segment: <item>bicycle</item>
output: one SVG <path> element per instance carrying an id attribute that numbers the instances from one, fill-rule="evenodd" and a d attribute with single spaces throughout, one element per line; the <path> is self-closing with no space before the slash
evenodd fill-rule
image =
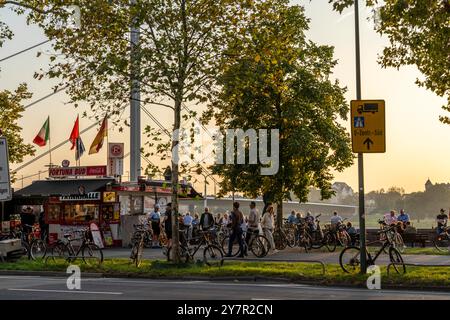
<path id="1" fill-rule="evenodd" d="M 348 219 L 346 218 L 342 220 L 342 222 L 337 223 L 335 227 L 335 234 L 334 234 L 336 241 L 337 244 L 339 244 L 344 247 L 347 247 L 351 242 L 352 241 L 350 235 L 347 233 L 345 224 L 343 223 Z"/>
<path id="2" fill-rule="evenodd" d="M 295 247 L 296 243 L 295 232 L 296 234 L 296 224 L 288 222 L 288 219 L 283 219 L 284 223 L 283 224 L 283 232 L 284 232 L 287 244 L 287 246 L 291 247 L 291 248 Z"/>
<path id="3" fill-rule="evenodd" d="M 401 270 L 403 274 L 406 273 L 406 268 L 402 257 L 400 252 L 393 246 L 393 243 L 387 235 L 385 239 L 381 248 L 376 253 L 373 257 L 366 246 L 366 260 L 368 266 L 374 265 L 378 257 L 382 254 L 387 247 L 388 249 L 390 262 L 392 263 L 395 270 L 399 274 Z M 352 246 L 349 246 L 342 251 L 339 257 L 339 263 L 344 272 L 349 273 L 355 273 L 359 272 L 360 268 L 360 248 Z M 387 229 L 379 231 L 378 234 L 390 232 L 392 228 L 396 226 L 392 226 Z"/>
<path id="4" fill-rule="evenodd" d="M 203 261 L 206 265 L 211 266 L 223 266 L 223 253 L 221 248 L 213 243 L 213 241 L 211 238 L 211 231 L 199 231 L 200 236 L 200 240 L 193 248 L 187 240 L 188 233 L 187 235 L 188 230 L 180 230 L 182 242 L 180 244 L 180 254 L 185 263 L 192 262 L 197 252 L 204 246 L 203 255 Z M 166 256 L 168 261 L 172 261 L 171 255 L 172 247 L 167 248 Z"/>
<path id="5" fill-rule="evenodd" d="M 143 251 L 145 244 L 146 240 L 151 239 L 152 239 L 151 232 L 146 228 L 142 225 L 132 225 L 135 229 L 135 231 L 132 238 L 132 248 L 130 258 L 132 263 L 138 268 L 139 268 L 142 262 Z"/>
<path id="6" fill-rule="evenodd" d="M 296 231 L 295 235 L 296 245 L 304 248 L 306 252 L 307 252 L 312 249 L 312 239 L 307 229 L 308 228 L 307 223 L 303 221 L 304 222 L 299 222 L 296 226 Z"/>
<path id="7" fill-rule="evenodd" d="M 26 233 L 24 232 L 23 227 L 19 229 L 10 233 L 13 238 L 21 239 L 23 252 L 27 257 L 30 260 L 44 259 L 47 253 L 47 247 L 45 243 L 40 236 L 40 229 L 38 226 L 25 224 L 23 226 L 30 228 L 32 232 Z"/>
<path id="8" fill-rule="evenodd" d="M 336 248 L 336 240 L 331 231 L 330 226 L 326 226 L 323 230 L 320 224 L 320 219 L 321 213 L 314 218 L 315 223 L 315 227 L 311 234 L 312 244 L 311 249 L 319 249 L 325 246 L 329 252 L 334 252 Z"/>
<path id="9" fill-rule="evenodd" d="M 259 231 L 252 231 L 248 230 L 250 231 L 243 232 L 242 236 L 244 245 L 244 252 L 248 252 L 248 248 L 257 258 L 261 258 L 266 257 L 270 249 L 270 244 L 268 239 L 263 235 L 259 234 Z M 238 239 L 235 239 L 234 244 L 233 242 L 231 256 L 235 257 L 242 253 L 239 246 Z M 222 240 L 222 249 L 224 253 L 228 253 L 229 248 L 229 242 L 230 236 L 228 236 Z M 248 242 L 246 241 L 247 233 L 250 233 L 250 238 Z"/>
<path id="10" fill-rule="evenodd" d="M 449 233 L 450 227 L 443 227 L 441 232 L 440 233 L 435 235 L 435 237 L 432 241 L 434 246 L 438 251 L 442 252 L 449 251 L 450 249 L 450 235 Z"/>
<path id="11" fill-rule="evenodd" d="M 401 235 L 398 231 L 398 227 L 396 224 L 389 227 L 387 225 L 385 221 L 383 220 L 379 220 L 378 222 L 380 225 L 380 229 L 383 230 L 387 228 L 389 229 L 389 232 L 380 235 L 380 241 L 384 241 L 386 236 L 393 244 L 393 246 L 397 248 L 401 253 L 403 253 L 406 247 L 404 243 L 403 239 Z M 385 250 L 384 251 L 385 253 L 389 253 Z"/>
<path id="12" fill-rule="evenodd" d="M 103 254 L 102 249 L 93 242 L 93 241 L 91 232 L 89 228 L 78 231 L 73 232 L 81 234 L 81 237 L 73 239 L 71 234 L 64 234 L 65 241 L 59 240 L 52 249 L 52 254 L 46 258 L 46 264 L 50 258 L 55 262 L 55 258 L 62 258 L 67 262 L 71 263 L 77 260 L 81 254 L 82 261 L 86 264 L 93 265 L 99 265 L 103 263 Z M 81 241 L 81 244 L 76 251 L 72 243 L 76 241 Z"/>

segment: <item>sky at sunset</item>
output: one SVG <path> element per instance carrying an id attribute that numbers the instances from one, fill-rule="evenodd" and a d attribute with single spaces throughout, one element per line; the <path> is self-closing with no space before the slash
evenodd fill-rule
<path id="1" fill-rule="evenodd" d="M 450 182 L 450 127 L 439 122 L 438 117 L 445 112 L 440 108 L 446 101 L 431 92 L 416 86 L 415 79 L 422 76 L 414 67 L 406 67 L 399 70 L 393 69 L 383 69 L 377 63 L 377 56 L 387 42 L 386 38 L 381 37 L 373 31 L 372 22 L 366 20 L 371 12 L 363 6 L 361 0 L 361 52 L 362 74 L 362 99 L 384 99 L 386 104 L 387 153 L 365 155 L 365 187 L 367 191 L 394 186 L 401 186 L 408 192 L 423 190 L 425 181 L 429 178 L 434 182 Z M 346 95 L 348 101 L 356 98 L 355 87 L 354 23 L 353 8 L 345 10 L 342 15 L 333 11 L 327 0 L 294 0 L 293 3 L 305 6 L 306 14 L 311 20 L 310 29 L 307 33 L 309 39 L 320 44 L 335 46 L 335 56 L 339 62 L 333 76 L 349 89 Z M 27 109 L 20 123 L 23 128 L 23 137 L 27 142 L 31 142 L 49 114 L 51 118 L 51 133 L 53 145 L 68 139 L 77 114 L 81 115 L 85 108 L 74 109 L 72 105 L 65 103 L 70 99 L 63 93 L 59 93 L 46 100 Z M 34 72 L 48 65 L 51 48 L 50 43 L 0 63 L 0 89 L 14 90 L 22 81 L 28 83 L 30 91 L 34 93 L 32 101 L 50 93 L 55 82 L 44 79 L 40 81 L 33 79 Z M 18 51 L 38 43 L 46 39 L 41 30 L 36 26 L 27 26 L 23 16 L 18 16 L 3 7 L 0 11 L 0 19 L 8 24 L 15 33 L 14 39 L 5 43 L 4 47 L 0 48 L 0 59 Z M 340 173 L 335 173 L 335 181 L 344 181 L 357 190 L 357 168 L 355 159 L 355 165 Z M 54 163 L 60 164 L 66 158 L 75 164 L 74 154 L 68 144 L 53 153 Z M 19 177 L 31 175 L 44 170 L 49 161 L 47 157 L 36 162 L 19 173 Z M 147 110 L 157 117 L 166 127 L 170 127 L 171 121 L 169 112 L 150 106 Z M 124 142 L 129 149 L 129 132 L 121 133 L 114 127 L 110 132 L 110 142 Z M 106 150 L 102 150 L 99 155 L 91 156 L 85 155 L 82 159 L 82 164 L 101 164 L 106 162 Z M 87 150 L 96 134 L 94 129 L 82 135 Z M 92 120 L 81 118 L 81 129 L 91 125 Z M 146 115 L 142 114 L 142 126 L 151 121 Z M 25 185 L 30 184 L 35 177 L 23 180 Z M 44 152 L 45 148 L 37 149 L 37 154 Z M 36 55 L 39 50 L 42 54 L 38 59 Z M 125 172 L 129 165 L 126 158 Z M 349 130 L 349 121 L 344 124 Z M 198 189 L 203 190 L 202 185 L 197 185 Z M 20 181 L 15 187 L 22 186 Z"/>

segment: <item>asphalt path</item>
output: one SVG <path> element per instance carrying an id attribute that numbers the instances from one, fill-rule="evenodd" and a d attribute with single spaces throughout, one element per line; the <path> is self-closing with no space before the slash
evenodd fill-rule
<path id="1" fill-rule="evenodd" d="M 353 288 L 323 287 L 307 285 L 271 283 L 239 282 L 193 281 L 150 280 L 146 279 L 91 278 L 81 279 L 81 290 L 68 290 L 66 282 L 67 278 L 27 276 L 0 276 L 0 300 L 90 300 L 94 299 L 101 300 L 206 300 L 331 300 L 339 299 L 344 300 L 450 300 L 449 293 L 418 291 L 384 290 L 373 290 Z"/>
<path id="2" fill-rule="evenodd" d="M 325 263 L 338 264 L 340 252 L 334 252 L 332 253 L 313 250 L 307 253 L 302 249 L 298 248 L 288 248 L 273 254 L 270 254 L 264 258 L 258 260 L 262 261 L 266 260 L 289 261 L 318 260 Z M 407 255 L 403 254 L 404 263 L 441 265 L 450 265 L 450 255 Z M 104 258 L 129 258 L 131 249 L 123 248 L 109 248 L 104 250 Z M 144 249 L 144 259 L 166 259 L 161 249 Z M 389 262 L 389 258 L 387 254 L 381 254 L 376 262 L 379 265 L 387 265 Z M 197 257 L 201 260 L 202 250 L 199 250 L 196 257 Z M 247 259 L 257 259 L 250 252 Z M 244 260 L 247 258 L 241 259 L 237 258 L 231 260 Z"/>

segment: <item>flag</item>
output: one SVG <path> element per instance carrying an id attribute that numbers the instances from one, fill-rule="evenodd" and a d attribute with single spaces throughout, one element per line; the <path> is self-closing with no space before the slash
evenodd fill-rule
<path id="1" fill-rule="evenodd" d="M 73 150 L 77 145 L 77 139 L 80 138 L 79 129 L 79 117 L 77 117 L 77 119 L 75 123 L 69 139 L 69 140 L 72 144 L 71 150 Z"/>
<path id="2" fill-rule="evenodd" d="M 99 152 L 102 147 L 104 142 L 104 138 L 108 136 L 108 125 L 107 116 L 105 116 L 99 131 L 94 140 L 90 148 L 89 155 L 94 154 Z"/>
<path id="3" fill-rule="evenodd" d="M 35 138 L 34 137 L 33 143 L 41 147 L 46 146 L 47 142 L 50 138 L 50 129 L 49 122 L 50 124 L 49 116 L 46 121 Z"/>
<path id="4" fill-rule="evenodd" d="M 80 137 L 76 139 L 76 161 L 78 161 L 84 153 L 86 150 L 81 138 L 82 137 Z"/>

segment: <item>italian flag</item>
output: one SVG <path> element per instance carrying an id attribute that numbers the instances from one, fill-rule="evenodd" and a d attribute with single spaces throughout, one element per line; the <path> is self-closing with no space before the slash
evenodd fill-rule
<path id="1" fill-rule="evenodd" d="M 50 121 L 49 116 L 48 118 L 41 129 L 40 130 L 37 136 L 34 138 L 33 143 L 41 147 L 46 146 L 47 142 L 50 138 L 50 129 L 49 125 Z"/>

